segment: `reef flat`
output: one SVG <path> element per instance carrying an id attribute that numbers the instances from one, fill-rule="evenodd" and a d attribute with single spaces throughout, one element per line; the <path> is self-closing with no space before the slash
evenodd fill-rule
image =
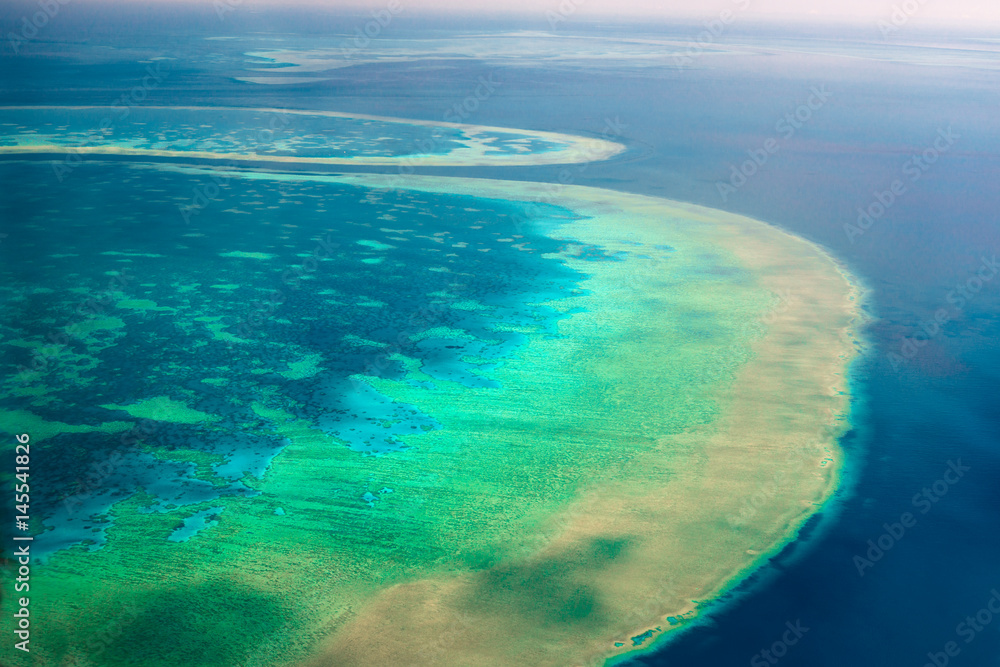
<path id="1" fill-rule="evenodd" d="M 589 276 L 572 306 L 583 309 L 559 324 L 560 339 L 533 341 L 494 375 L 510 392 L 464 408 L 463 427 L 451 436 L 474 444 L 502 439 L 531 456 L 547 451 L 560 457 L 552 473 L 576 478 L 574 499 L 548 517 L 536 516 L 506 537 L 505 556 L 486 568 L 460 570 L 397 584 L 368 603 L 332 637 L 311 665 L 420 664 L 507 665 L 598 664 L 611 654 L 628 652 L 671 625 L 693 617 L 699 605 L 715 598 L 791 540 L 799 527 L 833 495 L 843 461 L 836 440 L 848 426 L 849 402 L 847 370 L 858 349 L 854 329 L 860 321 L 858 289 L 830 257 L 814 245 L 758 221 L 702 207 L 597 189 L 413 176 L 402 188 L 554 202 L 581 216 L 550 233 L 571 243 L 559 258 Z M 430 405 L 406 387 L 382 390 L 443 416 L 435 399 Z M 572 249 L 594 245 L 623 261 L 591 263 Z M 509 473 L 517 486 L 526 482 L 513 462 Z M 429 636 L 444 638 L 421 654 Z M 432 436 L 447 439 L 447 429 Z"/>
<path id="2" fill-rule="evenodd" d="M 575 163 L 607 159 L 625 150 L 623 145 L 603 139 L 550 132 L 491 127 L 453 122 L 404 119 L 326 111 L 268 108 L 170 106 L 113 107 L 115 106 L 0 106 L 0 154 L 68 154 L 78 159 L 84 155 L 144 156 L 325 165 L 485 166 L 518 166 Z"/>
<path id="3" fill-rule="evenodd" d="M 35 569 L 40 660 L 79 659 L 87 664 L 518 665 L 596 664 L 649 644 L 669 628 L 682 625 L 788 541 L 834 492 L 843 460 L 836 440 L 849 425 L 848 365 L 857 352 L 858 293 L 850 279 L 820 248 L 763 223 L 715 210 L 596 188 L 439 177 L 317 174 L 232 170 L 212 204 L 183 222 L 175 207 L 217 173 L 213 169 L 167 165 L 80 164 L 73 172 L 72 188 L 104 193 L 103 225 L 89 224 L 90 201 L 22 188 L 12 193 L 12 208 L 46 197 L 45 226 L 29 218 L 15 243 L 49 243 L 37 285 L 10 280 L 3 342 L 25 355 L 90 292 L 124 271 L 128 277 L 106 287 L 107 313 L 68 326 L 72 338 L 4 389 L 3 429 L 44 432 L 50 470 L 46 486 L 70 492 L 40 503 L 36 543 L 48 556 Z M 94 470 L 108 453 L 119 457 L 95 488 L 72 480 L 72 470 Z M 106 441 L 131 428 L 139 443 L 121 453 Z M 7 169 L 48 171 L 50 164 L 7 165 Z M 142 376 L 118 372 L 142 358 Z"/>

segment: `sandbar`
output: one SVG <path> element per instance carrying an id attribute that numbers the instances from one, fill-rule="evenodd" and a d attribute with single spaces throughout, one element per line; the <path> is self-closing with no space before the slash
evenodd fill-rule
<path id="1" fill-rule="evenodd" d="M 559 323 L 563 341 L 534 340 L 498 373 L 516 397 L 484 399 L 479 409 L 491 408 L 507 416 L 491 425 L 519 436 L 525 427 L 560 429 L 607 420 L 605 433 L 580 432 L 605 453 L 605 466 L 598 476 L 581 482 L 574 501 L 551 517 L 519 522 L 502 560 L 482 569 L 457 567 L 395 583 L 341 616 L 306 666 L 427 665 L 599 665 L 638 646 L 628 639 L 680 627 L 796 537 L 797 531 L 834 496 L 845 461 L 837 440 L 850 428 L 850 363 L 861 353 L 862 289 L 822 248 L 760 221 L 699 206 L 593 188 L 416 176 L 396 181 L 407 189 L 559 204 L 582 216 L 556 227 L 552 236 L 626 254 L 624 262 L 590 262 L 567 253 L 561 259 L 590 277 L 581 284 L 589 293 L 572 304 L 586 309 Z M 715 348 L 711 331 L 702 340 L 678 338 L 688 319 L 710 310 L 750 322 L 734 342 Z M 715 412 L 677 431 L 656 415 L 680 408 L 658 400 L 710 393 Z M 735 283 L 696 274 L 700 255 L 721 252 L 746 276 Z M 582 404 L 556 395 L 590 391 L 592 416 L 559 412 Z M 379 391 L 421 406 L 419 390 L 381 384 Z M 641 424 L 645 414 L 649 430 L 615 434 L 617 423 Z M 381 183 L 377 178 L 352 174 L 334 180 L 362 185 Z M 487 430 L 470 417 L 462 425 L 471 440 Z M 684 356 L 710 360 L 696 369 L 673 361 Z M 681 390 L 664 395 L 662 386 L 681 383 Z M 450 417 L 424 406 L 447 425 Z M 511 402 L 521 403 L 524 415 L 512 411 Z"/>
<path id="2" fill-rule="evenodd" d="M 110 140 L 105 144 L 74 146 L 46 143 L 33 143 L 24 145 L 0 146 L 0 154 L 49 154 L 142 156 L 323 165 L 371 165 L 412 167 L 423 166 L 520 166 L 579 163 L 605 160 L 624 151 L 626 146 L 604 139 L 542 131 L 505 128 L 440 121 L 417 120 L 328 111 L 267 108 L 172 106 L 144 105 L 141 109 L 158 110 L 223 112 L 228 111 L 266 113 L 278 117 L 286 115 L 317 116 L 461 130 L 464 136 L 460 147 L 441 154 L 414 153 L 396 156 L 357 155 L 350 157 L 308 157 L 254 153 L 250 148 L 243 152 L 220 152 L 200 150 L 176 150 L 144 149 L 112 144 Z M 553 149 L 541 152 L 489 153 L 491 135 L 514 133 L 525 139 L 534 139 L 555 144 Z M 119 108 L 98 106 L 51 106 L 8 106 L 0 110 L 85 110 L 108 109 L 109 115 L 100 127 L 128 125 Z"/>

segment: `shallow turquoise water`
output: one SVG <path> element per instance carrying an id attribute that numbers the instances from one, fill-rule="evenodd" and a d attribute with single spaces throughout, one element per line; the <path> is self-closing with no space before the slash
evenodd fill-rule
<path id="1" fill-rule="evenodd" d="M 414 155 L 444 155 L 464 146 L 470 135 L 462 128 L 322 115 L 284 109 L 194 108 L 158 108 L 154 106 L 119 106 L 87 108 L 0 108 L 0 146 L 27 146 L 114 147 L 160 151 L 196 151 L 310 158 L 399 157 Z M 555 142 L 512 132 L 489 131 L 480 138 L 489 140 L 486 155 L 504 155 L 548 152 L 562 145 Z"/>
<path id="2" fill-rule="evenodd" d="M 95 494 L 79 476 L 120 444 L 101 434 L 67 434 L 51 438 L 40 455 L 38 488 L 51 490 L 36 497 L 36 511 L 53 530 L 38 537 L 35 554 L 40 557 L 79 542 L 103 545 L 110 507 L 142 486 L 153 498 L 150 511 L 171 511 L 226 495 L 255 495 L 243 478 L 259 479 L 285 442 L 250 404 L 278 394 L 289 414 L 317 423 L 322 430 L 359 454 L 386 455 L 403 447 L 400 436 L 441 428 L 433 417 L 385 397 L 352 375 L 399 378 L 407 372 L 401 358 L 411 358 L 427 377 L 478 387 L 497 386 L 481 372 L 501 363 L 525 338 L 514 327 L 553 331 L 558 315 L 538 302 L 571 297 L 579 275 L 540 255 L 558 250 L 559 243 L 533 232 L 520 205 L 508 202 L 311 182 L 228 179 L 204 208 L 185 218 L 178 208 L 206 182 L 204 174 L 187 174 L 146 165 L 83 164 L 61 185 L 51 183 L 53 162 L 0 163 L 0 178 L 18 185 L 0 205 L 0 216 L 13 223 L 6 247 L 11 260 L 3 265 L 3 338 L 7 368 L 2 406 L 23 410 L 38 391 L 49 400 L 30 409 L 42 419 L 92 425 L 132 418 L 114 407 L 165 395 L 215 419 L 201 424 L 155 422 L 157 449 L 126 452 Z M 169 458 L 171 448 L 194 449 L 220 459 L 209 478 L 197 478 L 194 465 Z M 570 213 L 548 205 L 534 224 L 556 224 Z"/>
<path id="3" fill-rule="evenodd" d="M 599 133 L 608 119 L 627 126 L 623 136 L 643 159 L 569 171 L 577 183 L 627 189 L 721 207 L 715 183 L 773 131 L 775 121 L 799 104 L 810 86 L 829 80 L 836 98 L 725 207 L 776 223 L 825 244 L 874 285 L 879 322 L 872 330 L 881 354 L 895 350 L 979 263 L 981 254 L 995 252 L 997 134 L 990 110 L 998 103 L 994 78 L 977 67 L 995 68 L 998 59 L 957 38 L 947 45 L 949 67 L 935 66 L 950 36 L 913 34 L 887 46 L 871 25 L 852 33 L 853 45 L 833 29 L 814 36 L 736 24 L 723 40 L 759 46 L 765 53 L 720 55 L 714 46 L 691 67 L 679 71 L 663 45 L 636 46 L 633 37 L 667 38 L 685 46 L 704 25 L 587 27 L 588 49 L 576 35 L 485 39 L 478 28 L 471 39 L 461 26 L 433 26 L 476 48 L 455 49 L 450 60 L 440 58 L 441 33 L 401 29 L 393 50 L 419 51 L 413 62 L 362 65 L 340 73 L 339 89 L 326 87 L 319 72 L 312 87 L 235 85 L 231 76 L 244 73 L 246 51 L 270 46 L 279 36 L 250 34 L 293 28 L 301 49 L 341 45 L 329 37 L 329 23 L 306 24 L 297 17 L 231 12 L 224 24 L 209 10 L 204 17 L 157 14 L 160 25 L 180 28 L 170 37 L 134 33 L 135 24 L 119 23 L 115 48 L 101 54 L 77 43 L 82 28 L 67 15 L 48 27 L 45 37 L 62 35 L 65 43 L 45 43 L 44 51 L 23 53 L 11 74 L 10 103 L 65 103 L 67 98 L 106 105 L 144 75 L 134 59 L 164 54 L 183 58 L 169 81 L 183 91 L 158 91 L 164 104 L 194 98 L 279 106 L 290 97 L 347 110 L 434 119 L 466 96 L 477 77 L 503 68 L 504 91 L 471 116 L 470 122 Z M 998 439 L 996 413 L 998 299 L 994 282 L 899 374 L 880 356 L 865 371 L 870 398 L 870 442 L 848 442 L 864 472 L 840 517 L 806 557 L 787 561 L 749 597 L 641 664 L 719 666 L 745 664 L 782 635 L 787 621 L 802 618 L 812 630 L 780 663 L 808 667 L 843 665 L 920 665 L 954 635 L 955 624 L 981 607 L 996 584 Z M 842 226 L 897 174 L 904 157 L 925 145 L 947 121 L 966 136 L 959 151 L 945 160 L 858 245 L 847 244 Z M 870 574 L 860 579 L 850 559 L 904 510 L 912 510 L 911 496 L 938 478 L 947 459 L 958 456 L 974 459 L 976 470 L 929 514 Z M 993 665 L 1000 654 L 1000 636 L 991 630 L 963 649 L 962 664 Z M 101 206 L 86 177 L 78 189 L 54 191 Z M 538 168 L 529 177 L 555 182 L 559 168 Z M 48 269 L 20 264 L 25 274 L 44 282 Z M 101 294 L 109 277 L 89 275 L 91 293 Z M 351 35 L 356 17 L 340 20 L 336 33 Z M 382 77 L 383 86 L 358 96 L 375 74 Z M 524 22 L 492 23 L 495 29 L 524 30 Z M 225 33 L 237 38 L 227 45 L 204 39 Z M 28 215 L 33 204 L 22 201 L 11 212 Z M 177 203 L 191 203 L 191 182 Z M 84 449 L 100 439 L 76 436 Z M 272 278 L 267 289 L 282 288 L 280 274 Z M 385 51 L 373 48 L 365 52 L 374 60 Z M 541 18 L 533 29 L 551 30 Z"/>

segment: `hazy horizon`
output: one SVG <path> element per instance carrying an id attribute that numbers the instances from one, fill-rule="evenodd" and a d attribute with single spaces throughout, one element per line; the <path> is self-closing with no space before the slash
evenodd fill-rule
<path id="1" fill-rule="evenodd" d="M 736 17 L 775 21 L 831 21 L 854 23 L 892 21 L 894 14 L 916 25 L 945 22 L 978 27 L 984 22 L 1000 23 L 1000 4 L 978 0 L 956 0 L 948 4 L 936 3 L 926 0 L 900 0 L 877 2 L 862 0 L 844 0 L 839 3 L 787 0 L 721 0 L 693 7 L 684 0 L 511 0 L 505 0 L 501 6 L 471 4 L 465 0 L 353 0 L 331 3 L 320 0 L 245 0 L 246 4 L 262 7 L 301 6 L 356 11 L 379 11 L 393 4 L 402 13 L 421 14 L 446 12 L 464 15 L 477 14 L 490 15 L 511 14 L 544 16 L 551 12 L 569 19 L 595 19 L 612 17 L 666 19 L 712 19 L 728 9 Z M 184 2 L 211 4 L 214 0 L 180 0 Z M 174 2 L 178 0 L 158 0 L 162 2 Z"/>
<path id="2" fill-rule="evenodd" d="M 470 3 L 464 0 L 280 0 L 74 0 L 73 7 L 115 6 L 130 13 L 145 7 L 203 7 L 210 12 L 219 2 L 230 8 L 240 7 L 254 12 L 285 8 L 320 9 L 333 13 L 368 13 L 385 11 L 415 17 L 446 14 L 464 18 L 478 15 L 484 18 L 502 16 L 536 17 L 542 20 L 555 18 L 562 25 L 577 21 L 611 19 L 667 21 L 710 21 L 722 17 L 730 22 L 747 20 L 760 22 L 874 24 L 883 21 L 920 28 L 946 25 L 950 27 L 983 28 L 985 24 L 1000 24 L 1000 4 L 981 0 L 956 0 L 947 4 L 921 0 L 897 0 L 874 2 L 863 0 L 844 0 L 838 4 L 813 0 L 720 0 L 695 6 L 680 0 L 507 0 L 500 4 Z M 18 14 L 17 6 L 37 6 L 32 0 L 13 0 L 0 15 Z"/>

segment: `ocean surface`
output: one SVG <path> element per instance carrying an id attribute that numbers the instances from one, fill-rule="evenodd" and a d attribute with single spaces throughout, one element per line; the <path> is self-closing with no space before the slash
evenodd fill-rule
<path id="1" fill-rule="evenodd" d="M 540 130 L 599 137 L 623 143 L 629 151 L 607 161 L 565 166 L 418 169 L 421 173 L 588 185 L 691 202 L 764 220 L 825 246 L 868 287 L 870 353 L 854 368 L 855 428 L 843 439 L 851 470 L 838 499 L 799 541 L 698 623 L 629 664 L 682 666 L 750 665 L 925 665 L 951 641 L 961 649 L 950 665 L 1000 666 L 1000 616 L 979 613 L 1000 588 L 1000 400 L 995 389 L 1000 378 L 1000 279 L 995 266 L 1000 239 L 1000 139 L 996 119 L 1000 54 L 988 35 L 935 34 L 905 27 L 885 40 L 877 28 L 779 30 L 738 21 L 710 43 L 697 47 L 701 25 L 629 26 L 531 20 L 480 24 L 395 17 L 368 42 L 354 35 L 373 19 L 362 15 L 326 21 L 298 13 L 270 14 L 234 5 L 228 12 L 133 8 L 99 23 L 71 5 L 38 36 L 3 56 L 3 105 L 109 105 L 126 95 L 131 104 L 302 108 Z M 176 276 L 158 275 L 155 238 L 145 236 L 140 213 L 193 197 L 193 185 L 174 173 L 125 163 L 73 166 L 63 186 L 72 192 L 43 211 L 73 243 L 106 247 L 106 235 L 130 234 L 131 255 L 107 260 L 136 267 L 137 284 L 172 285 L 168 296 L 151 290 L 129 296 L 146 309 L 177 306 Z M 554 291 L 571 289 L 576 276 L 562 270 L 540 278 L 513 253 L 471 253 L 486 284 L 470 287 L 479 301 L 538 322 L 557 315 L 527 309 L 540 298 L 525 286 L 545 279 Z M 238 256 L 261 251 L 262 243 L 228 249 L 233 257 L 199 253 L 197 235 L 184 240 L 203 283 L 233 290 L 233 313 L 205 312 L 199 317 L 248 317 L 239 287 L 267 258 Z M 134 226 L 80 229 L 80 212 L 97 187 L 115 189 L 138 171 L 161 180 L 162 199 L 114 197 L 106 214 Z M 241 459 L 236 443 L 216 442 L 228 462 L 216 470 L 230 485 L 191 484 L 192 503 L 250 491 L 243 483 L 267 467 L 259 446 Z M 191 383 L 171 357 L 170 347 L 140 370 L 124 344 L 114 351 L 123 376 L 101 404 L 116 405 L 143 381 Z M 433 274 L 410 294 L 381 274 L 387 265 L 367 262 L 349 277 L 317 274 L 330 294 L 367 291 L 411 301 L 435 289 Z M 466 358 L 489 363 L 487 350 L 450 350 L 444 337 L 422 350 L 439 362 L 439 375 L 474 385 L 481 380 Z M 317 318 L 356 320 L 373 310 L 366 303 L 290 303 Z M 364 250 L 364 258 L 406 262 L 390 239 L 362 235 L 337 241 Z M 5 192 L 3 205 L 12 216 L 47 196 L 41 177 L 37 187 Z M 501 218 L 476 231 L 462 227 L 468 245 L 516 232 Z M 358 416 L 353 448 L 392 447 L 392 436 L 375 445 L 362 410 L 343 405 Z M 51 281 L 68 257 L 17 267 L 22 275 Z M 5 182 L 53 167 L 1 158 Z M 214 506 L 175 529 L 177 541 L 217 520 Z M 391 339 L 402 326 L 371 318 L 369 342 Z M 288 185 L 253 192 L 255 198 L 293 199 L 309 194 Z M 319 52 L 315 68 L 280 62 L 284 52 Z M 393 427 L 434 429 L 433 421 L 412 413 Z M 63 237 L 38 227 L 34 232 L 59 256 Z M 286 242 L 309 254 L 313 243 L 289 227 Z M 143 338 L 165 336 L 154 315 L 144 320 Z M 474 308 L 460 312 L 464 329 L 488 316 Z M 489 303 L 489 293 L 520 294 L 519 301 Z M 219 366 L 252 362 L 227 356 L 219 339 Z M 335 354 L 363 369 L 372 356 Z M 159 460 L 163 473 L 196 474 Z M 246 200 L 212 203 L 213 208 L 247 207 Z M 255 386 L 233 387 L 250 404 Z M 375 484 L 369 503 L 393 492 Z M 307 345 L 309 327 L 288 336 Z M 28 259 L 4 255 L 5 269 Z M 103 533 L 86 524 L 96 546 Z M 184 233 L 198 234 L 195 217 Z M 92 335 L 115 335 L 111 325 Z M 391 175 L 395 168 L 365 168 Z"/>

